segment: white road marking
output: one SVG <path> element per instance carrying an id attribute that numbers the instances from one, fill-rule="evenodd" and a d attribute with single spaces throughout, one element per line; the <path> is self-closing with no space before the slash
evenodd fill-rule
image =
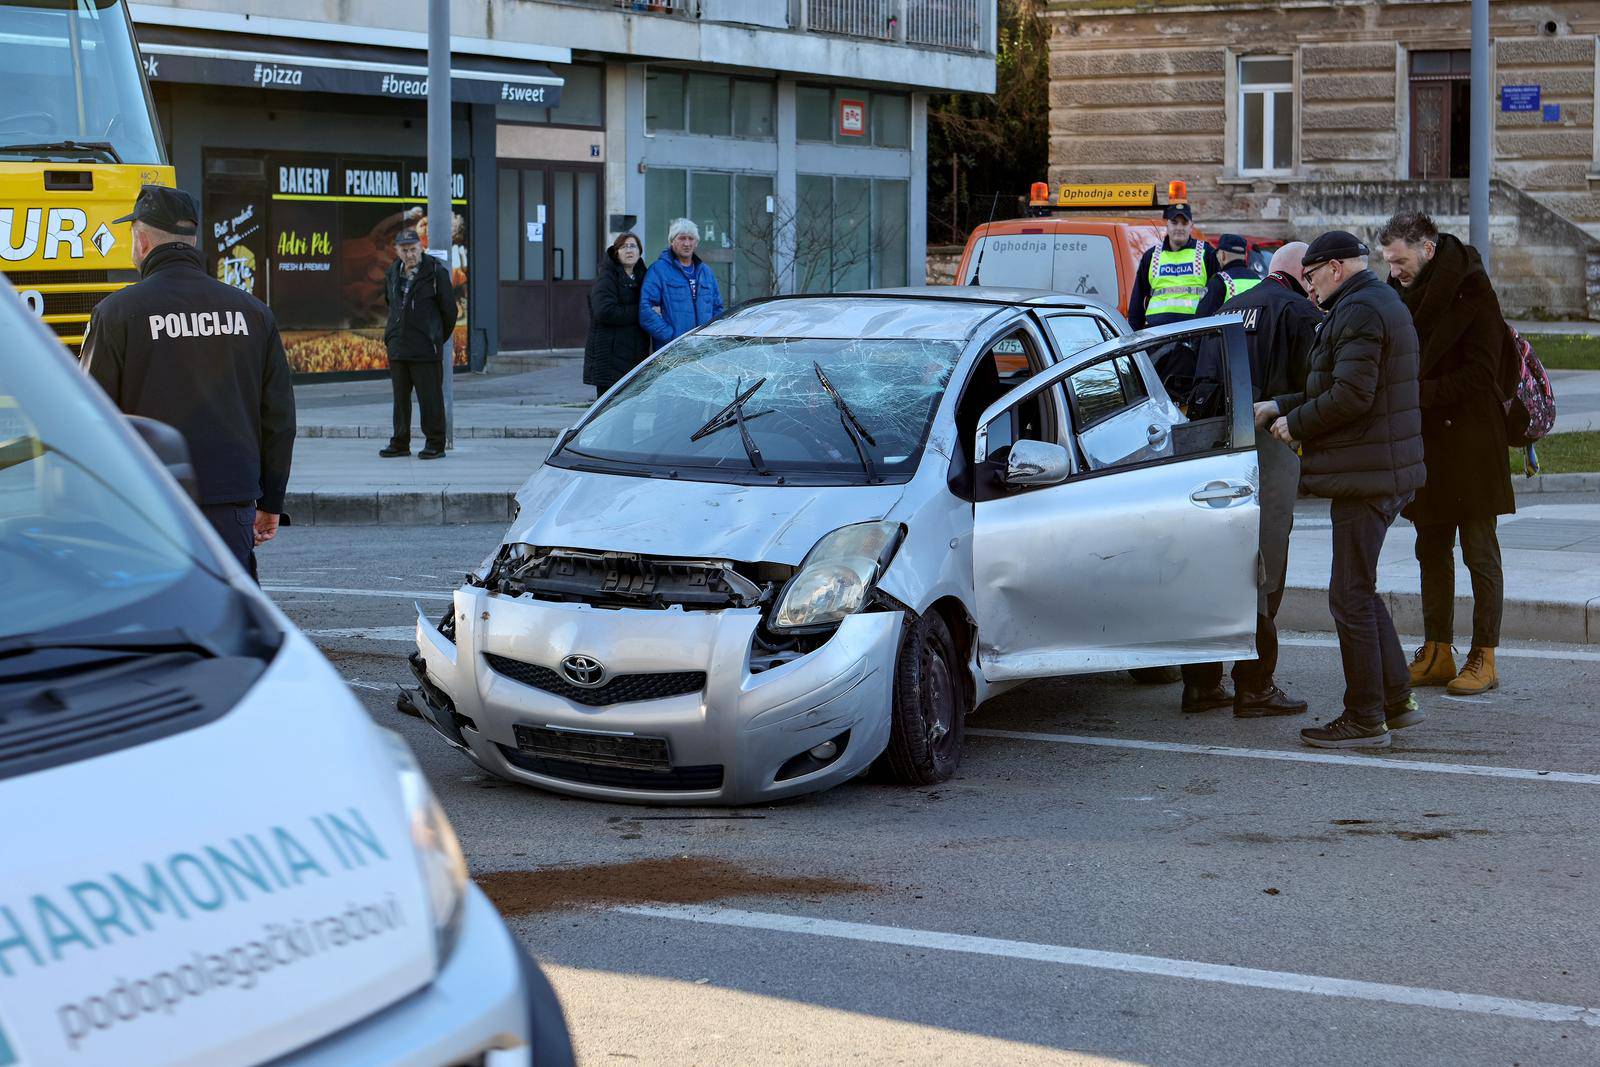
<path id="1" fill-rule="evenodd" d="M 453 600 L 453 593 L 433 591 L 382 590 L 330 587 L 319 587 L 288 585 L 265 585 L 261 588 L 268 593 L 283 594 L 344 595 L 348 596 L 410 599 Z"/>
<path id="2" fill-rule="evenodd" d="M 377 691 L 384 691 L 390 687 L 386 686 L 346 679 L 347 684 L 352 687 L 368 690 Z"/>
<path id="3" fill-rule="evenodd" d="M 1441 699 L 1457 702 L 1473 704 L 1492 705 L 1494 701 L 1483 698 L 1463 697 L 1445 694 L 1441 696 Z"/>
<path id="4" fill-rule="evenodd" d="M 409 643 L 415 639 L 415 627 L 411 626 L 363 627 L 313 629 L 304 631 L 310 637 L 340 638 L 357 637 L 376 641 Z"/>
<path id="5" fill-rule="evenodd" d="M 1564 651 L 1500 647 L 1496 653 L 1498 659 L 1517 658 L 1583 662 L 1600 662 L 1600 652 L 1578 651 Z M 1336 638 L 1304 637 L 1280 637 L 1280 644 L 1294 647 L 1337 648 L 1338 643 Z"/>
<path id="6" fill-rule="evenodd" d="M 1579 784 L 1600 785 L 1600 774 L 1428 762 L 1390 758 L 1385 756 L 1352 756 L 1325 752 L 1253 749 L 1224 746 L 1138 740 L 1132 739 L 976 728 L 968 727 L 966 735 L 1008 739 L 1228 757 L 1358 766 L 1380 769 L 1541 781 L 1558 781 Z"/>
<path id="7" fill-rule="evenodd" d="M 1188 979 L 1220 984 L 1455 1011 L 1498 1017 L 1557 1023 L 1579 1022 L 1592 1027 L 1600 1026 L 1600 1011 L 1589 1007 L 1338 978 L 1003 939 L 725 908 L 678 905 L 618 907 L 616 911 L 633 915 L 690 922 L 1033 961 L 1111 971 Z"/>

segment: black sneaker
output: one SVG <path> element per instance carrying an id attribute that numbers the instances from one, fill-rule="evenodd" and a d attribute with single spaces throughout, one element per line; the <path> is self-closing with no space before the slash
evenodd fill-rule
<path id="1" fill-rule="evenodd" d="M 1420 708 L 1419 703 L 1414 693 L 1408 693 L 1404 701 L 1391 705 L 1385 705 L 1386 726 L 1391 730 L 1401 729 L 1421 723 L 1426 717 Z"/>
<path id="2" fill-rule="evenodd" d="M 380 450 L 378 454 L 382 457 L 387 458 L 392 458 L 409 456 L 410 452 L 409 448 L 393 446 L 391 445 Z"/>
<path id="3" fill-rule="evenodd" d="M 430 460 L 444 457 L 446 453 L 444 449 L 425 448 L 416 455 L 419 460 Z"/>
<path id="4" fill-rule="evenodd" d="M 1388 748 L 1391 743 L 1388 727 L 1383 721 L 1374 724 L 1364 723 L 1346 712 L 1338 718 L 1322 726 L 1304 729 L 1299 732 L 1305 744 L 1320 748 Z"/>

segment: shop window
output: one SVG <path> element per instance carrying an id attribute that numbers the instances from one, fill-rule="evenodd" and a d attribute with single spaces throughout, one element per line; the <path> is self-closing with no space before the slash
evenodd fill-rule
<path id="1" fill-rule="evenodd" d="M 560 107 L 552 108 L 521 104 L 500 104 L 495 107 L 496 121 L 517 124 L 547 124 L 595 128 L 604 126 L 604 97 L 605 67 L 598 64 L 574 64 L 551 67 L 552 71 L 564 79 Z"/>
<path id="2" fill-rule="evenodd" d="M 772 293 L 772 216 L 765 210 L 774 185 L 771 175 L 734 175 L 729 173 L 650 167 L 646 173 L 646 259 L 653 261 L 667 246 L 667 232 L 673 219 L 689 217 L 700 230 L 699 256 L 715 273 L 727 304 Z"/>
<path id="3" fill-rule="evenodd" d="M 1439 180 L 1469 177 L 1471 56 L 1469 50 L 1414 51 L 1409 58 L 1410 176 L 1418 180 Z"/>
<path id="4" fill-rule="evenodd" d="M 1238 165 L 1240 174 L 1283 173 L 1292 170 L 1294 150 L 1294 110 L 1293 59 L 1286 57 L 1246 57 L 1238 60 Z"/>
<path id="5" fill-rule="evenodd" d="M 873 144 L 878 147 L 905 148 L 910 145 L 910 97 L 901 94 L 873 93 L 870 104 L 871 111 L 870 120 Z"/>
<path id="6" fill-rule="evenodd" d="M 832 140 L 834 120 L 832 92 L 825 88 L 801 85 L 796 88 L 796 136 L 799 141 L 825 142 Z"/>
<path id="7" fill-rule="evenodd" d="M 685 128 L 685 74 L 677 71 L 649 69 L 646 80 L 646 132 L 682 132 Z"/>
<path id="8" fill-rule="evenodd" d="M 651 69 L 647 75 L 647 133 L 684 132 L 706 136 L 772 139 L 775 135 L 774 82 L 733 78 L 723 75 Z"/>
<path id="9" fill-rule="evenodd" d="M 801 175 L 797 176 L 797 203 L 795 214 L 795 290 L 802 292 L 846 291 L 871 287 L 904 285 L 906 281 L 906 250 L 907 182 Z"/>
<path id="10" fill-rule="evenodd" d="M 739 79 L 734 81 L 732 101 L 733 109 L 732 125 L 734 137 L 770 139 L 775 137 L 774 92 L 772 83 Z"/>

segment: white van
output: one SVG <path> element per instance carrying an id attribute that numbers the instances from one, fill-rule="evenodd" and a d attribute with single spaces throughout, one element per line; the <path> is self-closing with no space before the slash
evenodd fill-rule
<path id="1" fill-rule="evenodd" d="M 121 417 L 3 281 L 0 285 L 0 567 L 6 610 L 0 620 L 0 1067 L 227 1065 L 482 1067 L 572 1062 L 572 1052 L 555 994 L 468 875 L 456 836 L 405 743 L 372 722 L 334 669 L 240 570 L 146 444 L 181 478 L 188 456 L 176 430 Z"/>

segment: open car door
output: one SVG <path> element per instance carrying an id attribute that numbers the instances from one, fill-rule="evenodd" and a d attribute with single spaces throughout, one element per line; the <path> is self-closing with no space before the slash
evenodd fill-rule
<path id="1" fill-rule="evenodd" d="M 980 670 L 991 681 L 1253 657 L 1259 582 L 1259 476 L 1246 339 L 1237 313 L 1147 330 L 1082 350 L 1018 386 L 983 412 L 977 431 L 973 552 Z M 1210 397 L 1210 417 L 1189 421 L 1164 393 L 1149 352 L 1182 341 L 1221 347 L 1222 397 Z M 1043 428 L 1036 441 L 989 434 L 990 426 L 1012 425 L 1011 411 L 1051 389 L 1067 425 Z"/>

